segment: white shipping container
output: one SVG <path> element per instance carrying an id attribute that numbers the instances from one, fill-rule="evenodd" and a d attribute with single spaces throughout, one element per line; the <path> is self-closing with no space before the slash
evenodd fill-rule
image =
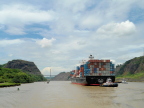
<path id="1" fill-rule="evenodd" d="M 110 63 L 106 63 L 106 65 L 110 65 Z"/>
<path id="2" fill-rule="evenodd" d="M 97 63 L 94 63 L 94 65 L 97 65 Z"/>
<path id="3" fill-rule="evenodd" d="M 90 67 L 90 73 L 93 73 L 93 67 Z"/>
<path id="4" fill-rule="evenodd" d="M 110 67 L 110 65 L 105 65 L 106 67 Z"/>
<path id="5" fill-rule="evenodd" d="M 107 74 L 111 73 L 109 71 L 105 71 L 106 75 Z"/>
<path id="6" fill-rule="evenodd" d="M 104 68 L 106 68 L 106 65 L 104 65 Z"/>
<path id="7" fill-rule="evenodd" d="M 90 68 L 94 68 L 94 65 L 90 65 Z"/>
<path id="8" fill-rule="evenodd" d="M 106 76 L 106 74 L 103 74 L 103 76 Z"/>
<path id="9" fill-rule="evenodd" d="M 102 76 L 106 76 L 107 75 L 103 73 Z"/>
<path id="10" fill-rule="evenodd" d="M 111 70 L 106 68 L 106 71 L 110 71 Z"/>

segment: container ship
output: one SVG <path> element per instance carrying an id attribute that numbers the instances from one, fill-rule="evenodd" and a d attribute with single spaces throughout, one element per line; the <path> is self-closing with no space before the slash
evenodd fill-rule
<path id="1" fill-rule="evenodd" d="M 113 81 L 111 82 L 115 82 L 114 63 L 113 65 L 112 61 L 108 60 L 104 60 L 94 59 L 95 58 L 91 55 L 90 55 L 88 60 L 82 63 L 84 64 L 81 65 L 76 67 L 76 69 L 71 71 L 70 73 L 71 79 L 71 81 L 73 84 L 86 85 L 98 86 L 99 85 L 106 82 L 106 80 L 110 78 Z"/>

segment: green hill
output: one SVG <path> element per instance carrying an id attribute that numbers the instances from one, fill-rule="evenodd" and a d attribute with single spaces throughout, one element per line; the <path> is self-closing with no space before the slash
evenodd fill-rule
<path id="1" fill-rule="evenodd" d="M 12 60 L 14 61 L 9 61 L 8 63 L 1 65 L 0 66 L 0 83 L 8 82 L 11 83 L 29 83 L 37 81 L 42 81 L 46 80 L 41 73 L 34 63 L 32 62 L 21 60 Z"/>
<path id="2" fill-rule="evenodd" d="M 144 81 L 144 56 L 140 56 L 142 57 L 136 57 L 132 59 L 125 62 L 125 63 L 121 65 L 117 65 L 116 68 L 116 75 L 117 79 L 126 78 L 130 81 Z"/>

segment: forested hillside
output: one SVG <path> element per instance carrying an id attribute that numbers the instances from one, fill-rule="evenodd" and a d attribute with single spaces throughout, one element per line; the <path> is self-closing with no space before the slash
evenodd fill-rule
<path id="1" fill-rule="evenodd" d="M 33 62 L 30 62 L 22 60 L 12 60 L 14 61 L 9 61 L 8 63 L 1 65 L 0 66 L 0 83 L 8 82 L 15 83 L 29 83 L 37 81 L 42 81 L 46 80 L 46 77 L 45 79 L 39 70 Z"/>
<path id="2" fill-rule="evenodd" d="M 14 60 L 10 61 L 4 65 L 5 68 L 18 69 L 22 70 L 24 72 L 28 72 L 30 74 L 41 75 L 41 73 L 39 69 L 37 67 L 34 62 L 27 61 L 23 60 Z"/>
<path id="3" fill-rule="evenodd" d="M 119 65 L 116 66 L 116 76 L 119 77 L 124 77 L 133 79 L 138 80 L 143 80 L 144 78 L 144 56 L 140 56 L 142 57 L 136 57 L 132 59 L 127 61 L 123 64 Z"/>

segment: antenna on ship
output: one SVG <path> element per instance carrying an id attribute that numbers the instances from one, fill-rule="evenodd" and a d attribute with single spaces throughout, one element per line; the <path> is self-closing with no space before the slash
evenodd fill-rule
<path id="1" fill-rule="evenodd" d="M 94 59 L 94 55 L 93 57 L 90 53 L 89 59 L 91 60 Z"/>

